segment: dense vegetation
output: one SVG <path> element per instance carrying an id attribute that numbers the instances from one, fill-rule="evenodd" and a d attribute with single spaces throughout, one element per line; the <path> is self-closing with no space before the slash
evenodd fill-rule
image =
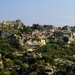
<path id="1" fill-rule="evenodd" d="M 55 58 L 65 58 L 66 56 L 70 56 L 75 55 L 75 43 L 73 43 L 70 45 L 69 46 L 69 47 L 65 45 L 64 46 L 56 43 L 47 43 L 47 44 L 43 46 L 38 48 L 38 50 L 40 53 L 41 51 L 43 55 L 45 55 Z"/>
<path id="2" fill-rule="evenodd" d="M 75 41 L 70 44 L 67 44 L 68 40 L 69 40 L 68 37 L 63 37 L 63 39 L 65 43 L 62 43 L 59 38 L 59 37 L 63 35 L 62 32 L 58 33 L 59 32 L 55 32 L 53 33 L 56 38 L 58 38 L 57 42 L 56 43 L 52 37 L 48 37 L 47 39 L 45 37 L 45 40 L 48 40 L 46 43 L 47 44 L 42 46 L 36 47 L 35 52 L 36 53 L 41 53 L 42 55 L 42 57 L 36 56 L 38 57 L 33 56 L 35 57 L 31 56 L 26 56 L 26 54 L 22 52 L 25 52 L 26 51 L 25 46 L 22 46 L 19 41 L 19 40 L 11 36 L 14 34 L 21 36 L 19 37 L 23 36 L 20 34 L 24 33 L 28 34 L 29 33 L 32 31 L 34 31 L 36 29 L 40 31 L 44 30 L 45 28 L 46 30 L 50 28 L 50 29 L 54 27 L 52 25 L 48 26 L 44 25 L 44 26 L 36 24 L 32 24 L 34 25 L 32 27 L 23 25 L 22 27 L 18 29 L 18 25 L 14 25 L 14 27 L 8 26 L 10 27 L 0 27 L 0 29 L 8 31 L 10 35 L 9 37 L 4 37 L 0 35 L 0 52 L 2 55 L 1 59 L 0 57 L 0 62 L 2 58 L 3 64 L 4 67 L 2 68 L 0 64 L 0 75 L 18 75 L 22 73 L 24 71 L 29 70 L 29 74 L 28 72 L 27 75 L 35 75 L 35 73 L 36 71 L 38 75 L 44 75 L 45 69 L 48 66 L 55 66 L 56 68 L 56 72 L 62 71 L 62 72 L 64 71 L 65 74 L 65 71 L 68 65 L 66 63 L 64 67 L 65 69 L 63 70 L 63 67 L 59 65 L 59 64 L 54 61 L 54 59 L 59 58 L 72 61 L 75 63 L 75 57 L 73 57 L 75 54 Z M 34 41 L 41 41 L 41 39 L 37 38 L 39 37 L 35 35 L 35 37 L 31 40 Z M 14 67 L 19 66 L 20 68 L 18 69 Z M 60 28 L 59 28 L 60 30 L 62 29 Z M 74 32 L 74 29 L 73 30 Z M 21 54 L 23 55 L 20 55 Z"/>

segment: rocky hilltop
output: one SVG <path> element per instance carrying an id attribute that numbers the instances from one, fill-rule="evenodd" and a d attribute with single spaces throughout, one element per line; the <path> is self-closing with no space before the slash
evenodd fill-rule
<path id="1" fill-rule="evenodd" d="M 1 23 L 0 24 L 0 35 L 4 37 L 15 37 L 18 41 L 19 39 L 19 43 L 27 48 L 27 49 L 32 48 L 36 48 L 36 47 L 45 45 L 47 42 L 55 42 L 63 44 L 64 43 L 68 43 L 69 44 L 73 42 L 75 38 L 75 30 L 74 32 L 75 28 L 75 27 L 72 27 L 71 25 L 71 27 L 67 25 L 62 27 L 56 27 L 52 25 L 46 25 L 34 24 L 31 26 L 25 26 L 23 22 L 20 20 L 16 20 L 14 21 L 4 21 Z"/>
<path id="2" fill-rule="evenodd" d="M 9 26 L 10 27 L 14 27 L 19 29 L 20 28 L 24 25 L 21 20 L 17 20 L 13 21 L 2 21 L 4 22 L 0 23 L 0 26 L 4 26 L 5 27 Z"/>
<path id="3" fill-rule="evenodd" d="M 75 26 L 71 26 L 71 27 L 67 25 L 62 27 L 56 27 L 52 25 L 46 25 L 34 24 L 31 26 L 27 26 L 22 23 L 21 20 L 16 20 L 14 21 L 4 21 L 0 23 L 0 75 L 69 75 L 75 75 Z"/>

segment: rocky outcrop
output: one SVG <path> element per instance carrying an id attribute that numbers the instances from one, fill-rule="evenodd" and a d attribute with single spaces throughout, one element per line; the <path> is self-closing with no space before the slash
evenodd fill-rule
<path id="1" fill-rule="evenodd" d="M 46 44 L 45 41 L 46 40 L 41 39 L 41 41 L 32 41 L 30 40 L 26 42 L 26 44 L 35 46 L 36 45 L 41 46 Z"/>
<path id="2" fill-rule="evenodd" d="M 6 30 L 0 30 L 0 36 L 3 36 L 1 37 L 6 38 L 10 35 L 8 31 Z"/>
<path id="3" fill-rule="evenodd" d="M 16 20 L 14 21 L 3 21 L 1 25 L 5 27 L 10 26 L 8 27 L 13 27 L 18 29 L 22 27 L 23 26 L 23 22 L 22 24 L 21 20 Z"/>

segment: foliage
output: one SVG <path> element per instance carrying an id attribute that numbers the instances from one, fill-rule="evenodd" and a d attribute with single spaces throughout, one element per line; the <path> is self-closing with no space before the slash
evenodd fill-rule
<path id="1" fill-rule="evenodd" d="M 10 75 L 11 74 L 10 71 L 8 71 L 2 70 L 0 73 L 0 75 Z"/>
<path id="2" fill-rule="evenodd" d="M 29 33 L 31 31 L 31 27 L 29 26 L 26 27 L 24 24 L 23 29 L 21 28 L 18 30 L 21 31 L 22 33 L 26 32 L 24 33 Z"/>
<path id="3" fill-rule="evenodd" d="M 34 72 L 30 72 L 32 73 L 29 73 L 29 75 L 35 75 Z"/>
<path id="4" fill-rule="evenodd" d="M 32 40 L 33 41 L 40 41 L 42 40 L 37 37 L 39 36 L 35 36 Z"/>
<path id="5" fill-rule="evenodd" d="M 75 49 L 73 45 L 72 45 L 69 47 L 60 45 L 56 43 L 47 43 L 47 44 L 43 46 L 38 48 L 38 51 L 42 53 L 44 55 L 42 56 L 46 56 L 47 60 L 48 59 L 51 58 L 49 59 L 60 58 L 65 58 L 67 56 L 71 56 L 75 54 L 74 51 L 75 53 Z M 44 57 L 44 58 L 45 58 L 46 57 Z M 47 58 L 47 57 L 48 57 L 49 58 Z"/>
<path id="6" fill-rule="evenodd" d="M 9 41 L 12 46 L 13 47 L 18 49 L 19 50 L 24 50 L 24 49 L 17 39 L 11 39 L 12 41 L 13 42 Z"/>
<path id="7" fill-rule="evenodd" d="M 70 44 L 69 45 L 68 47 L 67 44 L 68 46 L 67 42 L 69 41 L 69 37 L 65 36 L 64 35 L 63 39 L 66 45 L 62 45 L 62 42 L 59 40 L 62 40 L 58 38 L 62 36 L 63 36 L 63 32 L 61 32 L 57 31 L 59 32 L 54 32 L 53 35 L 55 37 L 51 37 L 51 36 L 46 39 L 47 38 L 42 38 L 45 39 L 47 41 L 48 38 L 49 42 L 47 42 L 47 44 L 37 48 L 36 51 L 36 52 L 40 52 L 42 53 L 42 57 L 41 58 L 39 57 L 29 57 L 25 56 L 27 57 L 19 56 L 19 57 L 14 53 L 23 51 L 26 49 L 19 43 L 19 39 L 18 41 L 17 39 L 12 37 L 10 38 L 11 37 L 3 38 L 4 37 L 0 36 L 0 52 L 2 55 L 2 59 L 4 67 L 3 69 L 0 69 L 0 75 L 19 75 L 18 72 L 19 74 L 19 70 L 17 73 L 17 69 L 13 68 L 14 69 L 8 70 L 12 67 L 11 66 L 15 65 L 19 65 L 21 67 L 20 70 L 21 71 L 23 71 L 29 68 L 30 70 L 31 68 L 31 73 L 30 71 L 29 75 L 36 75 L 33 73 L 37 72 L 41 72 L 37 75 L 41 75 L 39 74 L 43 75 L 42 72 L 44 72 L 46 66 L 53 65 L 55 65 L 57 70 L 58 71 L 62 71 L 62 73 L 64 68 L 66 69 L 66 67 L 63 67 L 59 64 L 55 63 L 54 60 L 56 58 L 62 58 L 67 59 L 71 61 L 75 62 L 75 57 L 71 57 L 74 55 L 75 55 L 75 41 Z M 24 26 L 18 29 L 18 25 L 16 25 L 18 24 L 14 25 L 14 27 L 8 26 L 10 27 L 0 27 L 0 29 L 5 30 L 6 30 L 11 34 L 9 35 L 14 34 L 16 34 L 20 36 L 21 38 L 22 33 L 31 33 L 31 31 L 36 29 L 42 31 L 41 29 L 43 29 L 41 25 L 37 24 L 33 24 L 33 26 L 32 27 L 23 25 Z M 32 41 L 38 40 L 36 41 L 42 41 L 38 38 L 39 37 L 35 35 L 35 39 L 34 37 L 33 39 Z M 45 27 L 49 29 L 49 27 L 50 26 Z M 27 62 L 29 65 L 29 66 L 26 64 Z M 61 30 L 60 26 L 59 29 L 60 30 Z M 51 29 L 52 27 L 52 26 L 50 27 Z M 56 40 L 57 42 L 54 41 Z"/>
<path id="8" fill-rule="evenodd" d="M 13 64 L 12 60 L 6 60 L 4 63 L 4 67 L 7 68 L 11 67 Z"/>
<path id="9" fill-rule="evenodd" d="M 17 56 L 11 52 L 8 53 L 8 55 L 7 53 L 5 57 L 8 58 L 12 59 L 13 60 L 17 59 Z"/>
<path id="10" fill-rule="evenodd" d="M 62 36 L 64 34 L 61 32 L 54 32 L 54 36 L 57 37 Z"/>
<path id="11" fill-rule="evenodd" d="M 17 65 L 21 65 L 22 64 L 21 60 L 18 60 L 18 59 L 14 61 L 14 64 Z"/>
<path id="12" fill-rule="evenodd" d="M 23 63 L 21 67 L 22 71 L 23 71 L 27 69 L 28 67 L 28 65 L 24 63 L 24 65 Z"/>
<path id="13" fill-rule="evenodd" d="M 66 37 L 63 37 L 64 42 L 68 42 L 69 40 L 69 38 L 65 36 Z"/>
<path id="14" fill-rule="evenodd" d="M 11 74 L 9 75 L 19 75 L 18 72 L 17 72 L 13 69 L 10 70 Z"/>
<path id="15" fill-rule="evenodd" d="M 35 63 L 37 60 L 35 57 L 31 57 L 28 59 L 28 63 L 31 64 Z"/>

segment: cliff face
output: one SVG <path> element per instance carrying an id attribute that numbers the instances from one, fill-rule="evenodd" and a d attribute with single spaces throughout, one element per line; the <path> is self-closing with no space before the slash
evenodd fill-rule
<path id="1" fill-rule="evenodd" d="M 26 49 L 33 49 L 31 50 L 35 49 L 34 50 L 37 48 L 46 44 L 46 41 L 44 39 L 40 39 L 40 41 L 35 40 L 33 41 L 31 37 L 29 40 L 24 41 L 25 39 L 24 40 L 22 39 L 19 40 L 21 45 L 25 46 Z"/>
<path id="2" fill-rule="evenodd" d="M 33 46 L 31 45 L 35 46 L 36 45 L 41 46 L 46 44 L 45 41 L 46 40 L 41 39 L 41 41 L 33 41 L 33 42 L 30 40 L 26 42 L 26 44 L 30 45 Z"/>

